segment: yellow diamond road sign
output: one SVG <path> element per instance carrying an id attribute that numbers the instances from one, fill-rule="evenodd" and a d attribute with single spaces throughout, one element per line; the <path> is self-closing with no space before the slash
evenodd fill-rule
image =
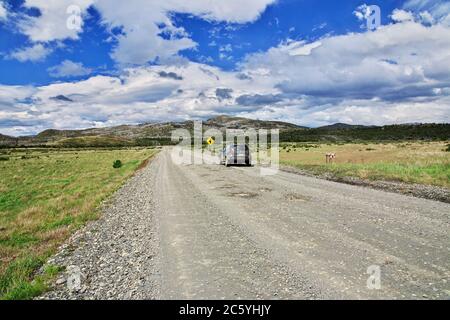
<path id="1" fill-rule="evenodd" d="M 215 142 L 215 140 L 211 137 L 207 139 L 207 143 L 210 145 L 214 144 Z"/>

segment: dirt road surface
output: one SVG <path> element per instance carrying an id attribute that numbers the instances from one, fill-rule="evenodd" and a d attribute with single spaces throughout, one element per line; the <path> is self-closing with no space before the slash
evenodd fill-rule
<path id="1" fill-rule="evenodd" d="M 136 179 L 144 179 L 151 184 L 152 200 L 151 208 L 140 212 L 142 219 L 138 222 L 141 230 L 151 222 L 153 250 L 151 286 L 144 286 L 148 298 L 165 299 L 422 299 L 448 299 L 450 291 L 449 275 L 450 257 L 450 205 L 448 204 L 282 172 L 272 176 L 261 176 L 258 168 L 230 167 L 211 165 L 177 165 L 172 162 L 169 149 L 164 149 Z M 368 268 L 380 269 L 380 289 L 368 288 Z M 127 237 L 127 247 L 133 248 L 133 237 Z M 134 192 L 130 197 L 143 197 L 138 193 Z M 145 298 L 146 293 L 141 292 L 136 297 Z M 126 185 L 119 196 L 126 194 Z M 115 281 L 112 276 L 105 281 Z"/>
<path id="2" fill-rule="evenodd" d="M 156 176 L 155 185 L 156 213 L 160 228 L 163 298 L 270 298 L 293 299 L 326 298 L 448 298 L 449 282 L 450 206 L 446 204 L 280 172 L 274 176 L 262 177 L 258 168 L 174 165 L 167 150 L 152 165 Z M 368 290 L 367 281 L 370 275 L 366 273 L 370 266 L 379 266 L 381 271 L 381 289 Z"/>

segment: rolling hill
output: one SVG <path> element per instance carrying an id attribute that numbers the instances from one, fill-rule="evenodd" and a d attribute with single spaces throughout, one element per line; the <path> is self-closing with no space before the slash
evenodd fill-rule
<path id="1" fill-rule="evenodd" d="M 244 130 L 251 129 L 280 129 L 280 142 L 337 142 L 370 141 L 421 140 L 450 140 L 450 124 L 412 124 L 383 126 L 379 127 L 375 126 L 350 125 L 341 123 L 317 128 L 307 128 L 284 122 L 255 120 L 244 118 L 225 116 L 219 116 L 203 122 L 203 130 L 216 129 L 224 133 L 228 129 L 240 129 Z M 171 144 L 171 132 L 176 129 L 185 129 L 193 133 L 194 121 L 185 121 L 182 122 L 150 123 L 138 125 L 123 125 L 114 127 L 96 128 L 81 130 L 58 130 L 52 129 L 46 130 L 36 135 L 16 138 L 0 134 L 0 147 L 31 147 L 35 146 L 56 147 L 91 147 L 132 146 L 147 146 Z"/>
<path id="2" fill-rule="evenodd" d="M 151 145 L 168 144 L 170 143 L 172 131 L 178 129 L 185 129 L 193 133 L 194 125 L 194 121 L 187 121 L 183 122 L 150 123 L 138 125 L 123 125 L 114 127 L 98 128 L 94 128 L 82 130 L 59 130 L 51 129 L 43 131 L 35 136 L 31 136 L 15 138 L 6 136 L 0 136 L 0 146 L 81 146 L 110 146 L 115 144 L 120 146 L 139 145 Z M 254 120 L 244 118 L 225 116 L 220 116 L 203 122 L 203 130 L 216 129 L 225 133 L 226 129 L 240 129 L 244 130 L 251 129 L 280 129 L 281 131 L 301 129 L 304 128 L 293 124 L 283 122 Z"/>

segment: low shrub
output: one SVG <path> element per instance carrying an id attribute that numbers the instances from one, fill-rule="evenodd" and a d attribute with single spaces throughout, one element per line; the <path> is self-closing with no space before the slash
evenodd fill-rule
<path id="1" fill-rule="evenodd" d="M 117 169 L 122 167 L 122 164 L 121 160 L 115 160 L 113 164 L 113 168 Z"/>

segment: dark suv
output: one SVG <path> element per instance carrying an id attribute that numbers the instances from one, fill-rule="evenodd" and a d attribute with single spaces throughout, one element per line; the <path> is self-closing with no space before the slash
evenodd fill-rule
<path id="1" fill-rule="evenodd" d="M 223 151 L 221 157 L 221 163 L 226 166 L 235 165 L 242 165 L 251 166 L 251 158 L 250 149 L 247 144 L 229 144 Z"/>

